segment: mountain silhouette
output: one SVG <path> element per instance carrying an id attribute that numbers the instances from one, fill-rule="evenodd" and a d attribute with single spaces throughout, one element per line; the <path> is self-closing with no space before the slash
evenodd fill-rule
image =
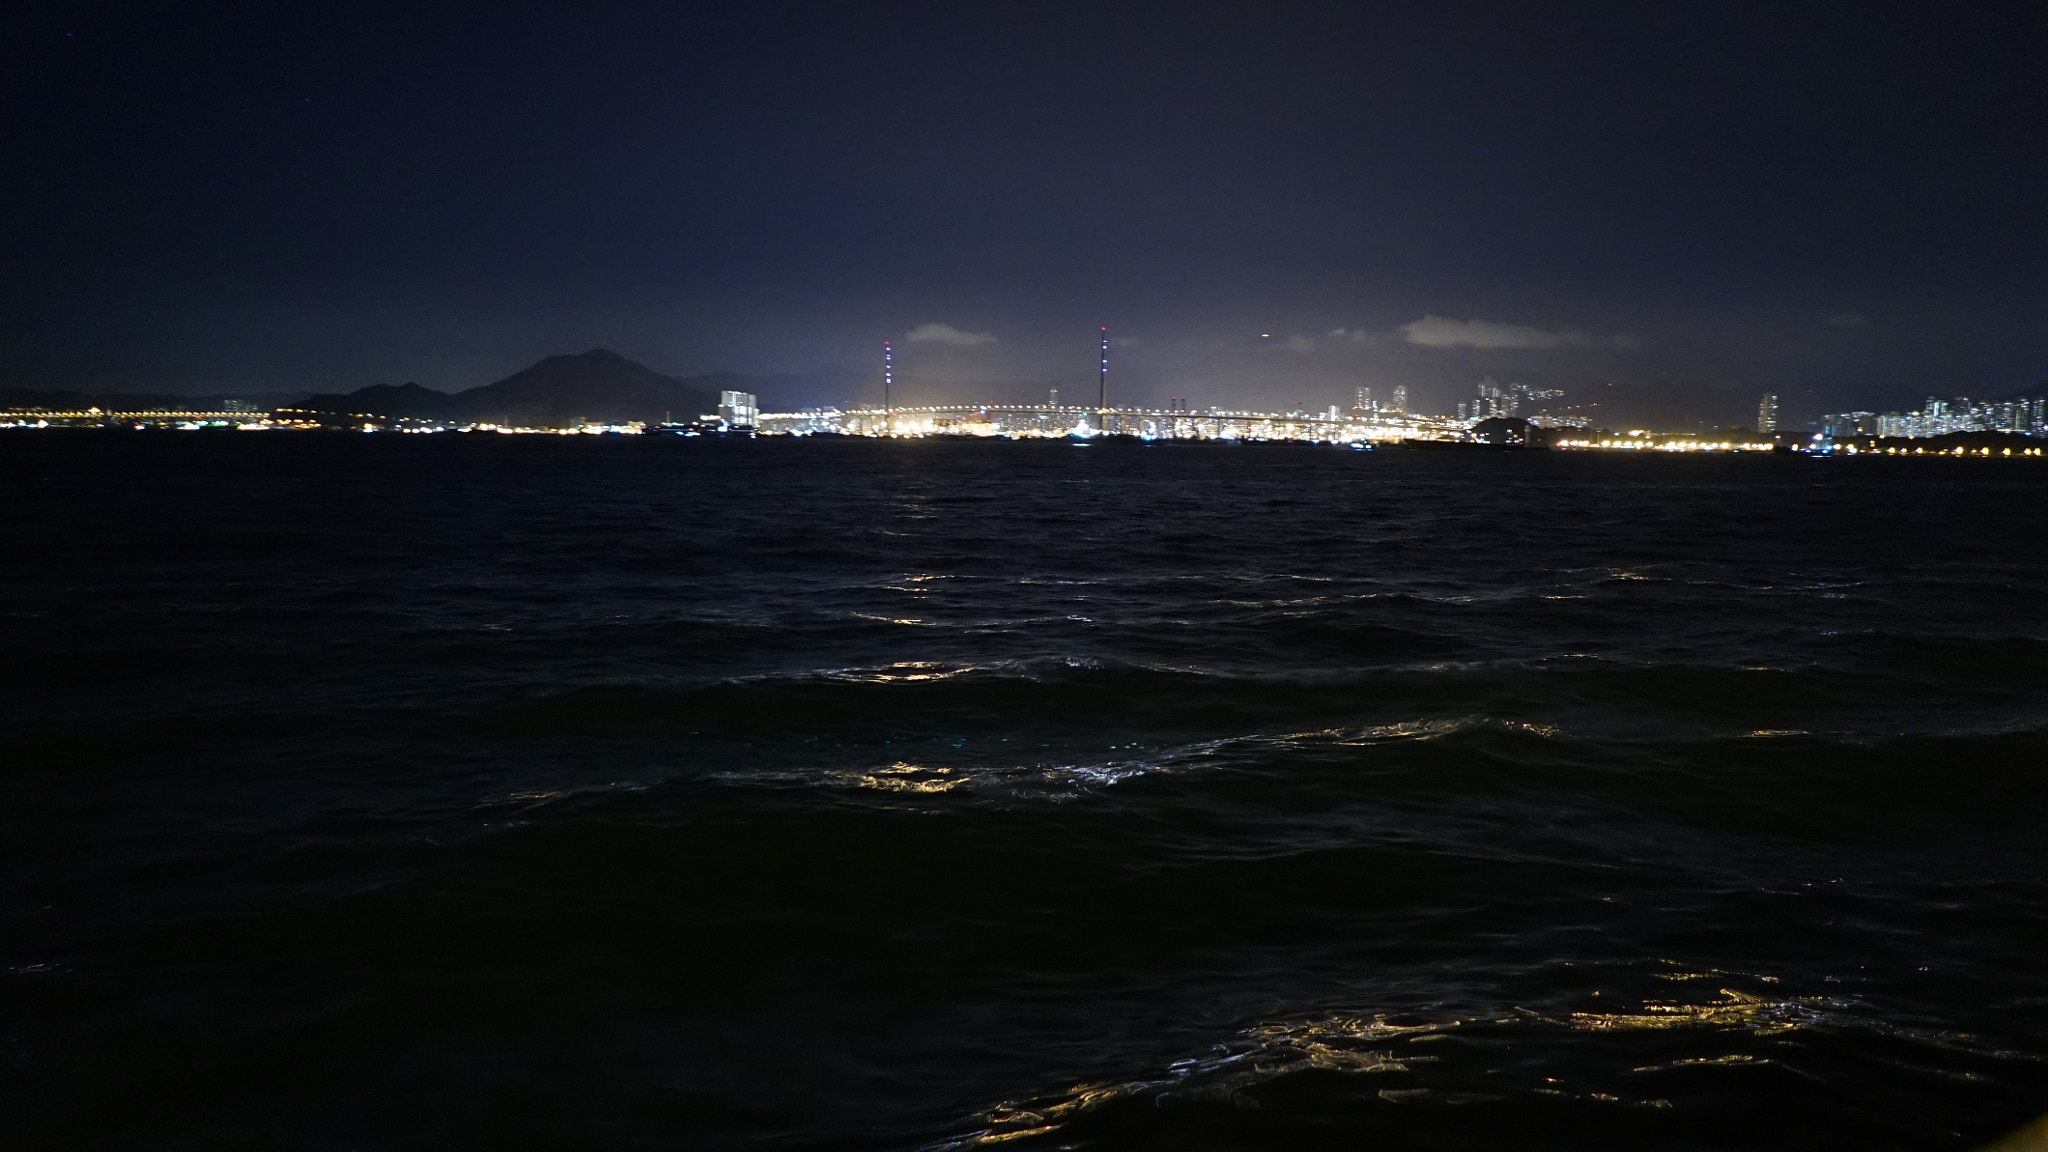
<path id="1" fill-rule="evenodd" d="M 689 380 L 665 376 L 609 350 L 595 349 L 580 355 L 553 355 L 503 380 L 455 394 L 459 418 L 510 425 L 560 427 L 585 422 L 661 421 L 668 413 L 685 421 L 715 410 L 718 390 L 737 386 L 733 374 L 721 373 Z"/>
<path id="2" fill-rule="evenodd" d="M 293 406 L 300 410 L 343 415 L 371 415 L 389 418 L 404 417 L 427 420 L 454 419 L 454 395 L 425 387 L 414 382 L 400 385 L 377 384 L 346 394 L 329 393 L 316 394 Z"/>
<path id="3" fill-rule="evenodd" d="M 303 410 L 327 413 L 534 427 L 567 427 L 586 422 L 607 423 L 694 419 L 715 410 L 720 389 L 752 390 L 750 378 L 724 372 L 686 379 L 663 375 L 609 350 L 595 349 L 582 354 L 550 356 L 500 381 L 449 394 L 415 384 L 370 386 L 347 394 L 319 394 L 296 406 Z"/>

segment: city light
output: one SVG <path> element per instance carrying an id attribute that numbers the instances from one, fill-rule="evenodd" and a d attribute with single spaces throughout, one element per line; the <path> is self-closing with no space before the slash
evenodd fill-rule
<path id="1" fill-rule="evenodd" d="M 967 404 L 900 406 L 893 403 L 893 346 L 884 340 L 881 373 L 883 404 L 764 413 L 753 392 L 721 391 L 715 411 L 681 422 L 584 421 L 568 427 L 449 421 L 283 408 L 264 414 L 232 401 L 224 411 L 145 411 L 12 409 L 0 412 L 0 430 L 88 428 L 194 431 L 347 431 L 410 434 L 456 432 L 519 435 L 618 435 L 1048 439 L 1085 443 L 1105 436 L 1146 442 L 1298 442 L 1370 449 L 1375 447 L 1474 448 L 1586 451 L 1974 458 L 2043 458 L 2048 403 L 2039 398 L 1982 403 L 1934 399 L 1912 414 L 1839 413 L 1821 418 L 1819 432 L 1804 438 L 1727 429 L 1716 434 L 1595 429 L 1586 409 L 1524 411 L 1565 393 L 1482 379 L 1472 400 L 1457 403 L 1454 415 L 1409 411 L 1407 386 L 1393 386 L 1389 403 L 1376 400 L 1370 387 L 1358 387 L 1348 412 L 1336 403 L 1310 413 L 1195 407 L 1177 396 L 1164 408 L 1107 406 L 1107 327 L 1100 329 L 1096 368 L 1102 382 L 1098 408 L 1058 403 L 1058 389 L 1043 404 Z M 1759 417 L 1776 422 L 1776 396 L 1765 396 Z M 1946 437 L 1943 443 L 1898 443 Z"/>
<path id="2" fill-rule="evenodd" d="M 2003 433 L 2036 436 L 2048 435 L 2048 398 L 2038 397 L 1986 402 L 1960 397 L 1945 399 L 1930 396 L 1921 409 L 1907 413 L 1858 411 L 1828 414 L 1820 418 L 1820 434 L 1826 438 L 1873 437 L 1888 439 L 1920 439 L 1962 433 Z"/>

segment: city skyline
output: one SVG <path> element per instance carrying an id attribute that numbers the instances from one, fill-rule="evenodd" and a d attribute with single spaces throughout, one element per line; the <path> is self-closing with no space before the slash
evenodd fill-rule
<path id="1" fill-rule="evenodd" d="M 1535 387 L 1518 380 L 1499 381 L 1492 375 L 1436 388 L 1418 388 L 1380 376 L 1374 385 L 1339 379 L 1291 389 L 1296 399 L 1284 400 L 1280 389 L 1268 389 L 1250 404 L 1190 396 L 1198 390 L 1185 381 L 1142 374 L 1132 383 L 1119 371 L 1117 399 L 1133 409 L 1251 411 L 1300 415 L 1342 405 L 1339 393 L 1348 388 L 1351 407 L 1407 411 L 1413 394 L 1415 411 L 1436 410 L 1455 418 L 1518 414 L 1525 402 L 1549 416 L 1544 403 L 1568 395 L 1576 397 L 1556 412 L 1570 425 L 1655 426 L 1669 430 L 1735 427 L 1832 429 L 1861 427 L 1853 419 L 1865 416 L 1872 432 L 1877 426 L 1877 411 L 1823 412 L 1808 390 L 1779 416 L 1780 395 L 1766 392 L 1767 417 L 1752 394 L 1731 386 L 1706 396 L 1684 396 L 1661 413 L 1638 402 L 1641 392 L 1611 381 L 1568 381 L 1573 387 Z M 1046 381 L 976 381 L 902 374 L 897 362 L 905 343 L 916 345 L 938 331 L 949 344 L 985 342 L 986 334 L 960 332 L 948 325 L 928 323 L 911 328 L 903 338 L 882 341 L 882 359 L 864 374 L 859 371 L 753 377 L 718 371 L 690 378 L 715 389 L 731 378 L 761 389 L 767 408 L 788 411 L 887 405 L 893 388 L 904 406 L 955 407 L 1026 404 L 1049 391 L 1056 407 L 1061 383 L 1069 385 L 1069 396 L 1081 394 L 1078 370 Z M 0 390 L 18 398 L 0 401 L 0 409 L 49 406 L 35 396 L 71 394 L 70 407 L 85 407 L 91 390 L 18 388 Z M 242 400 L 253 397 L 294 400 L 325 389 L 301 386 L 214 392 L 211 396 L 232 398 L 231 410 L 252 411 Z M 1976 403 L 2009 406 L 2048 393 L 2048 383 Z M 1095 391 L 1108 384 L 1106 358 L 1088 363 Z M 1905 419 L 1915 411 L 1897 400 L 1886 409 L 1890 417 Z M 1986 416 L 1984 427 L 2020 426 L 2009 412 L 1999 420 Z M 1098 326 L 1090 343 L 1107 353 L 1107 327 Z M 148 394 L 107 389 L 123 402 Z M 1950 417 L 1938 416 L 1925 425 L 1949 427 Z M 447 395 L 465 390 L 461 384 L 433 390 Z M 1376 388 L 1390 402 L 1384 406 L 1371 400 Z M 1939 406 L 1950 402 L 1930 393 L 1924 399 Z M 587 354 L 625 360 L 607 349 Z M 1953 402 L 1968 406 L 1969 398 L 1952 392 Z M 162 389 L 157 394 L 173 400 L 182 394 Z M 427 387 L 410 380 L 403 387 Z M 544 359 L 577 359 L 558 354 Z M 1955 428 L 1976 428 L 1966 421 Z M 369 388 L 391 387 L 380 381 Z"/>

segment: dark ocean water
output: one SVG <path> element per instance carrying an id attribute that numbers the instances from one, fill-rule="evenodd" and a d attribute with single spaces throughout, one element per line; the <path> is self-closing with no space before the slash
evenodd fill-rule
<path id="1" fill-rule="evenodd" d="M 55 433 L 0 435 L 5 492 L 0 1082 L 7 1147 L 86 1149 L 908 1149 L 1004 1143 L 1011 1149 L 1968 1149 L 2048 1108 L 2048 478 L 2039 461 L 1467 455 L 1265 447 Z"/>

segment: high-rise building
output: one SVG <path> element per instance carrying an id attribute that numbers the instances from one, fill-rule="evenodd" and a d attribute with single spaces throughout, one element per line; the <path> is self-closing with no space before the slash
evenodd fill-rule
<path id="1" fill-rule="evenodd" d="M 1389 410 L 1394 413 L 1404 415 L 1407 411 L 1407 387 L 1403 385 L 1397 385 L 1393 388 Z"/>
<path id="2" fill-rule="evenodd" d="M 1878 418 L 1878 433 L 1883 436 L 1909 438 L 1931 437 L 1960 432 L 1999 432 L 2037 436 L 2048 430 L 2043 425 L 2044 409 L 2043 398 L 1991 402 L 1973 401 L 1966 397 L 1947 399 L 1929 397 L 1922 409 L 1905 413 L 1891 412 Z"/>
<path id="3" fill-rule="evenodd" d="M 1823 415 L 1820 422 L 1822 434 L 1829 437 L 1845 437 L 1880 434 L 1883 418 L 1869 411 L 1859 411 Z"/>
<path id="4" fill-rule="evenodd" d="M 1777 431 L 1778 421 L 1778 398 L 1776 394 L 1764 394 L 1760 400 L 1757 421 L 1757 431 L 1761 433 L 1771 433 Z"/>
<path id="5" fill-rule="evenodd" d="M 1520 401 L 1527 390 L 1521 384 L 1511 384 L 1502 388 L 1490 375 L 1477 384 L 1477 399 L 1473 404 L 1472 413 L 1475 418 L 1514 417 L 1518 415 Z"/>
<path id="6" fill-rule="evenodd" d="M 718 412 L 718 418 L 730 427 L 751 429 L 757 425 L 759 414 L 758 400 L 755 394 L 738 391 L 721 391 Z"/>

